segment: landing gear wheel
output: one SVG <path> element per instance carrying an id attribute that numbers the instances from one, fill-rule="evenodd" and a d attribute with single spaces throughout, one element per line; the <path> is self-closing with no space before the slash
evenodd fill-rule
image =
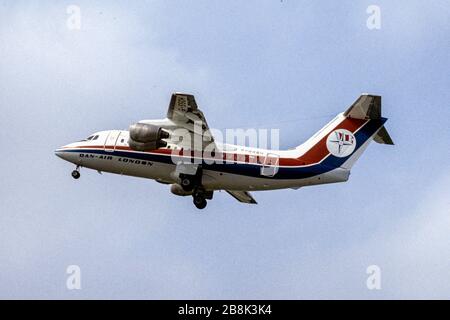
<path id="1" fill-rule="evenodd" d="M 71 174 L 74 179 L 79 179 L 80 177 L 80 172 L 77 170 L 73 170 Z"/>
<path id="2" fill-rule="evenodd" d="M 194 196 L 193 201 L 195 206 L 199 209 L 203 209 L 207 206 L 207 202 L 205 198 L 202 196 Z"/>
<path id="3" fill-rule="evenodd" d="M 189 191 L 193 190 L 194 186 L 194 183 L 192 179 L 188 177 L 183 177 L 181 181 L 181 185 L 184 191 Z"/>

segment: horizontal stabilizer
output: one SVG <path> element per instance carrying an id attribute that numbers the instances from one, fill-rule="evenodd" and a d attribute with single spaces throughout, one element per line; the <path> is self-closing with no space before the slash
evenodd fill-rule
<path id="1" fill-rule="evenodd" d="M 352 105 L 346 112 L 345 110 L 344 116 L 351 118 L 358 119 L 368 120 L 369 119 L 381 119 L 381 96 L 366 94 L 362 94 Z"/>
<path id="2" fill-rule="evenodd" d="M 374 141 L 378 143 L 383 144 L 394 145 L 394 143 L 392 139 L 384 126 L 377 132 L 377 133 L 374 138 Z"/>

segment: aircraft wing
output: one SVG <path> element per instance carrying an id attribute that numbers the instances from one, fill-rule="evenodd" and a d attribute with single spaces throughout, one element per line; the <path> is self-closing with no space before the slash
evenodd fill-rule
<path id="1" fill-rule="evenodd" d="M 202 112 L 198 107 L 194 96 L 190 94 L 178 93 L 173 93 L 171 99 L 167 114 L 167 118 L 173 121 L 178 126 L 187 130 L 191 133 L 191 140 L 193 144 L 195 135 L 201 135 L 202 146 L 202 150 L 208 145 L 213 146 L 214 140 L 209 130 L 209 128 L 205 118 Z M 181 142 L 178 144 L 182 147 L 188 147 Z"/>
<path id="2" fill-rule="evenodd" d="M 228 193 L 233 197 L 240 202 L 252 204 L 257 204 L 257 203 L 250 193 L 246 191 L 238 191 L 224 190 Z"/>

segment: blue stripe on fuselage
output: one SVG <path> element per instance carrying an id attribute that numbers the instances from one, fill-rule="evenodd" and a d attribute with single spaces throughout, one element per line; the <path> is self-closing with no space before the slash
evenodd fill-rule
<path id="1" fill-rule="evenodd" d="M 350 156 L 341 158 L 331 155 L 319 164 L 309 166 L 297 167 L 279 167 L 277 174 L 272 178 L 279 179 L 298 179 L 307 178 L 328 172 L 341 166 Z M 72 149 L 64 152 L 86 153 L 106 155 L 120 157 L 170 164 L 174 164 L 170 155 L 117 150 L 111 152 L 99 149 Z M 204 170 L 209 170 L 247 176 L 271 179 L 272 177 L 261 175 L 261 165 L 250 163 L 215 163 L 211 164 L 203 163 L 202 166 Z M 357 144 L 353 153 L 359 149 L 387 120 L 385 117 L 380 119 L 368 121 L 355 135 Z"/>

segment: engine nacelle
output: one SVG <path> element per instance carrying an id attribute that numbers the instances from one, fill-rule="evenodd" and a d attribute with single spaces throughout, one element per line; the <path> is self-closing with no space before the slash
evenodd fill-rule
<path id="1" fill-rule="evenodd" d="M 129 126 L 129 131 L 130 137 L 128 141 L 129 146 L 134 150 L 143 151 L 147 150 L 151 150 L 167 146 L 167 142 L 161 140 L 169 137 L 169 133 L 160 127 L 151 124 L 137 123 Z"/>
<path id="2" fill-rule="evenodd" d="M 182 185 L 176 184 L 172 184 L 170 189 L 171 193 L 172 193 L 178 196 L 189 196 L 193 194 L 193 191 L 186 191 L 180 186 Z"/>

